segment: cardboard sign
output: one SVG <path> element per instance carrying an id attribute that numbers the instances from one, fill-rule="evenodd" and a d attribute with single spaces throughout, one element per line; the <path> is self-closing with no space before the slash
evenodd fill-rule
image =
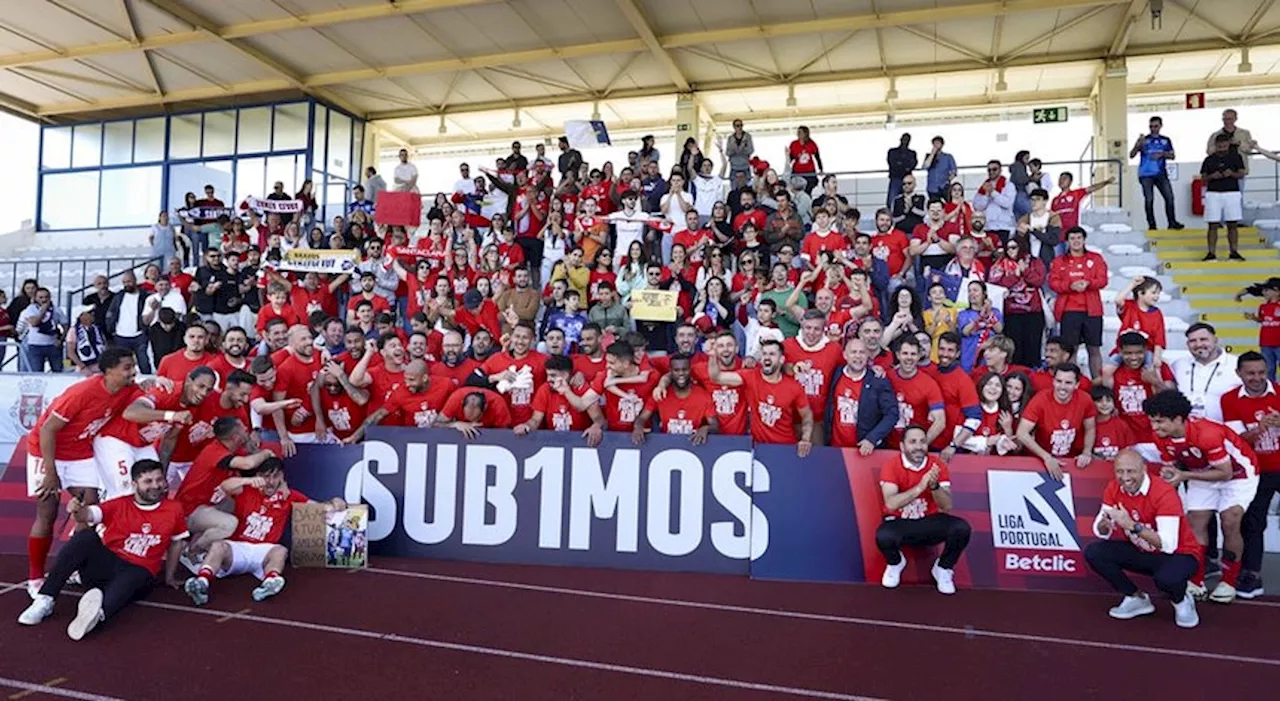
<path id="1" fill-rule="evenodd" d="M 632 291 L 630 298 L 632 306 L 631 315 L 633 319 L 642 321 L 673 322 L 677 319 L 677 307 L 679 291 L 673 290 L 646 290 Z"/>
<path id="2" fill-rule="evenodd" d="M 324 567 L 349 569 L 368 567 L 368 505 L 354 505 L 342 510 L 330 512 L 326 504 L 297 504 L 293 508 L 291 561 L 294 567 Z"/>

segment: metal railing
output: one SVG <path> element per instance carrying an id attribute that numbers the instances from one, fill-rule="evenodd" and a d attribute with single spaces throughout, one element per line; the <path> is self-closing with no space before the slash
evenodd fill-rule
<path id="1" fill-rule="evenodd" d="M 80 285 L 74 289 L 65 292 L 66 307 L 65 308 L 69 321 L 74 322 L 71 316 L 73 309 L 89 290 L 93 288 L 89 275 L 88 263 L 107 263 L 107 270 L 99 272 L 107 278 L 109 284 L 121 277 L 124 273 L 133 271 L 141 283 L 143 272 L 148 265 L 155 264 L 164 270 L 165 260 L 160 256 L 129 256 L 110 258 L 98 258 L 68 261 L 68 263 L 81 265 Z M 114 262 L 116 270 L 112 272 Z"/>

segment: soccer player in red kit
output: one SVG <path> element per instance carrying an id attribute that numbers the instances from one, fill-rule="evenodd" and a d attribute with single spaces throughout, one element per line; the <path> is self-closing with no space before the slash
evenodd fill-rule
<path id="1" fill-rule="evenodd" d="M 412 360 L 405 366 L 402 385 L 392 392 L 381 407 L 369 414 L 361 426 L 346 442 L 353 443 L 362 439 L 368 427 L 380 424 L 395 426 L 425 428 L 432 427 L 454 390 L 453 384 L 442 378 L 429 378 L 424 360 Z"/>
<path id="2" fill-rule="evenodd" d="M 650 427 L 654 414 L 658 416 L 658 432 L 675 435 L 690 435 L 693 445 L 704 444 L 708 435 L 718 431 L 715 408 L 709 393 L 693 383 L 691 375 L 692 360 L 688 354 L 678 354 L 670 357 L 670 371 L 671 389 L 661 401 L 651 396 L 632 431 L 633 443 L 637 445 L 643 444 L 646 430 Z"/>
<path id="3" fill-rule="evenodd" d="M 60 549 L 53 568 L 32 603 L 19 617 L 19 624 L 36 625 L 53 613 L 55 599 L 74 572 L 79 572 L 81 580 L 88 589 L 79 600 L 77 615 L 67 627 L 68 637 L 77 641 L 144 593 L 163 567 L 165 580 L 171 587 L 180 584 L 175 575 L 183 542 L 188 536 L 184 513 L 177 503 L 168 499 L 163 466 L 155 460 L 140 460 L 130 468 L 133 481 L 132 497 L 114 499 L 99 505 L 86 505 L 74 497 L 68 505 L 68 513 L 81 529 Z"/>
<path id="4" fill-rule="evenodd" d="M 516 436 L 523 436 L 540 429 L 562 432 L 582 432 L 589 446 L 594 447 L 600 443 L 605 425 L 605 420 L 597 402 L 586 395 L 589 389 L 581 394 L 572 387 L 571 379 L 574 372 L 574 362 L 564 355 L 550 355 L 546 362 L 547 382 L 535 391 L 532 402 L 532 415 L 527 421 L 516 424 L 512 429 Z"/>
<path id="5" fill-rule="evenodd" d="M 1077 348 L 1069 345 L 1059 336 L 1054 335 L 1047 338 L 1044 345 L 1045 367 L 1031 372 L 1028 376 L 1036 393 L 1052 391 L 1054 383 L 1054 375 L 1057 366 L 1064 363 L 1073 363 L 1077 353 Z M 1092 388 L 1091 379 L 1081 376 L 1079 388 L 1082 392 L 1089 393 Z"/>
<path id="6" fill-rule="evenodd" d="M 898 448 L 903 432 L 907 426 L 929 424 L 926 433 L 929 444 L 933 442 L 945 431 L 946 419 L 941 390 L 936 381 L 929 375 L 919 370 L 918 363 L 923 354 L 920 342 L 913 336 L 904 336 L 899 340 L 896 355 L 898 366 L 886 374 L 895 392 L 899 406 L 899 417 L 894 431 L 887 437 L 886 448 Z"/>
<path id="7" fill-rule="evenodd" d="M 404 344 L 396 334 L 388 332 L 381 335 L 378 340 L 378 353 L 366 351 L 349 375 L 353 385 L 367 389 L 370 395 L 368 409 L 373 411 L 381 407 L 383 403 L 403 382 L 404 363 L 408 360 Z"/>
<path id="8" fill-rule="evenodd" d="M 1042 460 L 1053 479 L 1062 480 L 1061 461 L 1073 459 L 1077 469 L 1084 469 L 1092 462 L 1096 431 L 1096 408 L 1089 396 L 1079 390 L 1080 367 L 1072 363 L 1062 363 L 1055 368 L 1054 391 L 1036 394 L 1024 409 L 1015 435 L 1026 450 Z"/>
<path id="9" fill-rule="evenodd" d="M 1224 423 L 1251 445 L 1258 459 L 1259 485 L 1255 496 L 1246 510 L 1242 523 L 1242 535 L 1244 543 L 1241 574 L 1236 585 L 1238 597 L 1248 599 L 1256 598 L 1264 593 L 1260 572 L 1263 554 L 1263 534 L 1266 528 L 1268 511 L 1275 493 L 1280 490 L 1280 386 L 1269 379 L 1266 357 L 1256 351 L 1248 351 L 1238 358 L 1237 373 L 1243 383 L 1241 387 L 1223 394 L 1221 401 Z"/>
<path id="10" fill-rule="evenodd" d="M 1161 477 L 1173 487 L 1186 483 L 1184 502 L 1191 527 L 1200 543 L 1207 544 L 1209 525 L 1213 516 L 1217 514 L 1222 533 L 1222 579 L 1209 596 L 1211 601 L 1228 604 L 1235 599 L 1243 551 L 1242 523 L 1244 512 L 1256 495 L 1258 484 L 1258 458 L 1246 441 L 1225 425 L 1208 419 L 1191 418 L 1192 403 L 1177 390 L 1165 390 L 1148 399 L 1143 406 L 1150 418 L 1156 446 L 1162 461 Z M 1205 595 L 1203 564 L 1192 579 L 1190 593 L 1199 599 Z"/>
<path id="11" fill-rule="evenodd" d="M 1203 552 L 1191 528 L 1176 490 L 1148 473 L 1144 458 L 1134 450 L 1126 449 L 1119 452 L 1114 462 L 1115 479 L 1104 488 L 1101 508 L 1093 526 L 1094 535 L 1102 539 L 1087 546 L 1084 554 L 1089 566 L 1125 598 L 1108 612 L 1112 618 L 1126 620 L 1154 613 L 1155 607 L 1148 595 L 1137 587 L 1124 572 L 1134 572 L 1152 577 L 1156 586 L 1174 603 L 1176 625 L 1186 628 L 1196 627 L 1199 621 L 1194 599 L 1188 592 L 1188 582 L 1199 568 Z"/>
<path id="12" fill-rule="evenodd" d="M 827 400 L 826 390 L 832 378 L 843 362 L 843 352 L 838 342 L 832 342 L 825 333 L 826 315 L 816 309 L 805 311 L 800 326 L 800 332 L 796 337 L 785 340 L 783 344 L 785 362 L 792 366 L 792 376 L 803 388 L 812 413 L 816 417 L 825 416 Z M 823 423 L 815 421 L 813 440 L 819 444 L 823 444 Z"/>
<path id="13" fill-rule="evenodd" d="M 901 440 L 900 453 L 891 457 L 881 470 L 880 483 L 884 504 L 884 520 L 876 531 L 876 544 L 886 561 L 886 568 L 882 576 L 882 586 L 892 589 L 899 586 L 902 572 L 906 566 L 906 559 L 902 551 L 902 546 L 929 546 L 943 543 L 944 549 L 930 570 L 939 592 L 948 595 L 955 593 L 954 566 L 969 543 L 972 528 L 966 521 L 949 513 L 953 506 L 948 466 L 938 458 L 927 454 L 929 442 L 925 429 L 915 423 L 904 428 Z"/>
<path id="14" fill-rule="evenodd" d="M 507 396 L 509 400 L 504 399 L 503 405 L 509 404 L 513 419 L 517 424 L 526 421 L 532 416 L 532 395 L 546 380 L 545 366 L 546 356 L 532 349 L 535 333 L 531 324 L 521 321 L 511 330 L 509 349 L 496 353 L 488 358 L 475 373 L 483 376 L 485 381 L 498 387 L 498 393 Z"/>
<path id="15" fill-rule="evenodd" d="M 193 415 L 192 422 L 187 425 L 174 425 L 161 441 L 157 449 L 161 463 L 167 463 L 167 481 L 171 490 L 176 493 L 180 488 L 199 452 L 215 435 L 214 424 L 219 417 L 236 417 L 249 426 L 251 410 L 248 405 L 255 386 L 253 377 L 247 374 L 235 374 L 228 378 L 224 392 L 210 392 L 205 400 L 192 409 Z"/>
<path id="16" fill-rule="evenodd" d="M 234 416 L 221 416 L 213 423 L 213 438 L 204 445 L 174 498 L 181 505 L 194 541 L 188 545 L 188 555 L 197 561 L 213 542 L 230 537 L 237 525 L 235 517 L 217 507 L 226 497 L 219 487 L 222 481 L 236 473 L 254 470 L 274 454 L 269 450 L 260 448 L 239 418 Z"/>
<path id="17" fill-rule="evenodd" d="M 638 366 L 634 348 L 625 341 L 616 341 L 606 349 L 608 372 L 603 376 L 598 376 L 589 389 L 584 394 L 589 401 L 600 401 L 608 431 L 631 432 L 643 412 L 645 405 L 660 380 L 657 369 L 642 371 Z"/>
<path id="18" fill-rule="evenodd" d="M 596 377 L 607 372 L 607 363 L 603 343 L 603 331 L 598 323 L 590 322 L 583 326 L 578 343 L 578 352 L 572 355 L 572 360 L 575 374 L 580 374 L 584 382 L 588 384 L 594 381 Z"/>
<path id="19" fill-rule="evenodd" d="M 124 410 L 141 391 L 134 383 L 136 376 L 136 360 L 131 350 L 123 348 L 107 348 L 98 359 L 102 373 L 77 382 L 56 398 L 42 414 L 26 439 L 27 463 L 27 494 L 37 499 L 36 512 L 28 537 L 29 572 L 28 591 L 33 594 L 43 582 L 48 554 L 52 544 L 52 532 L 57 516 L 60 492 L 64 488 L 83 503 L 92 504 L 98 502 L 99 474 L 93 451 L 93 438 L 118 414 Z"/>
<path id="20" fill-rule="evenodd" d="M 361 429 L 368 414 L 367 410 L 369 395 L 367 391 L 356 387 L 352 384 L 343 369 L 342 364 L 335 359 L 331 359 L 325 366 L 318 381 L 311 385 L 312 402 L 316 416 L 316 442 L 330 442 L 334 440 L 345 443 L 355 442 L 354 434 Z"/>
<path id="21" fill-rule="evenodd" d="M 936 438 L 932 445 L 933 449 L 939 449 L 944 462 L 949 462 L 959 447 L 972 437 L 982 424 L 983 415 L 975 381 L 964 372 L 959 362 L 960 358 L 961 337 L 953 331 L 941 333 L 937 340 L 938 364 L 933 376 L 939 387 L 944 401 L 945 427 L 943 433 Z"/>
<path id="22" fill-rule="evenodd" d="M 210 547 L 196 576 L 186 579 L 183 589 L 198 607 L 207 604 L 213 579 L 250 574 L 262 583 L 250 593 L 254 601 L 262 601 L 281 592 L 286 584 L 282 574 L 289 552 L 280 542 L 295 504 L 315 503 L 304 494 L 289 487 L 284 478 L 284 464 L 277 458 L 271 457 L 251 474 L 229 477 L 221 483 L 220 490 L 234 500 L 235 516 L 239 525 L 230 539 L 216 541 Z M 347 506 L 344 500 L 335 497 L 326 504 L 328 511 L 342 510 Z"/>
<path id="23" fill-rule="evenodd" d="M 814 419 L 803 389 L 794 379 L 784 375 L 782 342 L 767 340 L 760 342 L 759 367 L 734 371 L 722 371 L 717 358 L 709 358 L 707 365 L 708 376 L 713 383 L 744 388 L 751 420 L 751 435 L 754 442 L 773 444 L 796 444 L 798 457 L 806 457 L 811 450 Z M 797 421 L 801 425 L 798 434 L 796 428 Z"/>
<path id="24" fill-rule="evenodd" d="M 222 353 L 213 356 L 206 365 L 215 372 L 215 388 L 221 388 L 229 375 L 236 370 L 249 372 L 251 363 L 248 356 L 249 350 L 249 343 L 247 334 L 243 328 L 237 326 L 229 329 L 224 333 L 222 341 Z"/>
<path id="25" fill-rule="evenodd" d="M 477 387 L 465 386 L 453 391 L 443 409 L 436 418 L 436 426 L 456 429 L 472 440 L 478 436 L 480 428 L 507 428 L 513 426 L 513 421 L 511 411 L 502 395 L 494 391 Z"/>
<path id="26" fill-rule="evenodd" d="M 209 335 L 203 325 L 196 324 L 187 328 L 184 334 L 184 349 L 169 354 L 160 359 L 157 374 L 170 380 L 176 384 L 182 383 L 193 368 L 203 365 L 208 365 L 215 359 L 205 350 Z"/>
<path id="27" fill-rule="evenodd" d="M 481 364 L 474 359 L 463 355 L 464 337 L 457 331 L 449 331 L 443 334 L 441 349 L 441 362 L 431 363 L 429 367 L 429 372 L 432 377 L 438 377 L 447 381 L 454 387 L 462 386 Z"/>
<path id="28" fill-rule="evenodd" d="M 692 366 L 692 376 L 695 382 L 710 394 L 715 411 L 718 425 L 718 433 L 725 435 L 745 435 L 747 431 L 747 403 L 742 386 L 730 386 L 712 382 L 707 370 L 708 363 L 705 358 L 700 362 L 694 362 Z M 715 339 L 713 345 L 713 353 L 722 371 L 740 371 L 743 366 L 743 361 L 738 355 L 738 346 L 736 337 L 732 331 L 723 331 Z M 669 380 L 665 379 L 660 382 L 660 389 L 664 390 Z M 655 390 L 655 398 L 662 402 L 663 397 L 658 395 L 659 390 Z"/>
<path id="29" fill-rule="evenodd" d="M 1146 338 L 1137 332 L 1128 332 L 1120 335 L 1118 347 L 1122 364 L 1100 378 L 1100 384 L 1111 387 L 1114 394 L 1117 416 L 1128 425 L 1136 443 L 1148 444 L 1153 442 L 1151 423 L 1143 408 L 1143 404 L 1148 398 L 1165 389 L 1176 387 L 1176 382 L 1168 364 L 1161 365 L 1158 371 L 1147 362 Z"/>
<path id="30" fill-rule="evenodd" d="M 316 418 L 311 400 L 310 389 L 323 368 L 324 354 L 315 347 L 310 329 L 304 326 L 294 326 L 289 331 L 289 356 L 277 366 L 277 383 L 273 392 L 274 401 L 297 400 L 303 404 L 287 413 L 288 437 L 296 444 L 314 443 Z"/>

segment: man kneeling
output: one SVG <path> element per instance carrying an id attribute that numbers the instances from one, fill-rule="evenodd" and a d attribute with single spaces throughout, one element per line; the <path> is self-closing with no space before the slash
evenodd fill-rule
<path id="1" fill-rule="evenodd" d="M 54 612 L 54 600 L 73 572 L 79 572 L 82 582 L 90 588 L 80 599 L 77 616 L 66 629 L 71 639 L 78 640 L 132 601 L 144 595 L 159 572 L 163 561 L 166 584 L 179 586 L 175 576 L 183 543 L 188 536 L 185 514 L 178 503 L 169 499 L 164 467 L 158 461 L 143 459 L 132 465 L 133 495 L 113 499 L 98 505 L 85 506 L 74 497 L 68 504 L 68 512 L 77 523 L 88 526 L 101 526 L 101 537 L 94 527 L 78 531 L 59 552 L 53 567 L 34 601 L 19 617 L 20 624 L 36 625 Z"/>
<path id="2" fill-rule="evenodd" d="M 1174 488 L 1162 480 L 1151 478 L 1141 455 L 1132 448 L 1118 453 L 1114 463 L 1115 478 L 1104 490 L 1102 507 L 1094 523 L 1094 534 L 1105 540 L 1093 543 L 1084 550 L 1090 567 L 1125 597 L 1120 604 L 1109 611 L 1110 617 L 1125 620 L 1153 613 L 1156 609 L 1149 597 L 1130 580 L 1125 571 L 1151 576 L 1157 588 L 1167 595 L 1174 604 L 1176 625 L 1186 628 L 1196 627 L 1199 621 L 1193 597 L 1187 595 L 1187 583 L 1197 572 L 1201 547 L 1185 516 L 1182 502 Z"/>
<path id="3" fill-rule="evenodd" d="M 313 503 L 301 492 L 291 490 L 284 480 L 283 465 L 280 459 L 271 456 L 249 475 L 230 477 L 221 483 L 220 488 L 228 496 L 233 498 L 238 527 L 230 539 L 215 541 L 210 547 L 197 576 L 189 578 L 183 588 L 197 606 L 207 604 L 212 579 L 252 573 L 262 583 L 251 592 L 254 601 L 261 601 L 277 594 L 285 587 L 285 581 L 281 574 L 288 556 L 288 549 L 279 543 L 295 503 Z M 345 509 L 347 504 L 339 497 L 328 502 L 329 511 Z"/>
<path id="4" fill-rule="evenodd" d="M 942 553 L 931 569 L 938 591 L 944 594 L 955 594 L 953 568 L 970 540 L 971 526 L 963 519 L 946 513 L 952 506 L 948 466 L 935 456 L 929 455 L 927 435 L 923 427 L 914 424 L 906 427 L 901 440 L 901 454 L 892 458 L 882 469 L 880 479 L 885 506 L 885 519 L 876 531 L 876 544 L 888 563 L 881 584 L 887 588 L 897 588 L 907 561 L 901 551 L 901 546 L 928 546 L 945 543 Z"/>

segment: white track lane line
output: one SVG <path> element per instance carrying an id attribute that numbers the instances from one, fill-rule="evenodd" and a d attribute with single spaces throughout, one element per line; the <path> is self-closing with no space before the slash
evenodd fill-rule
<path id="1" fill-rule="evenodd" d="M 38 695 L 47 695 L 83 701 L 125 701 L 116 697 L 78 691 L 59 686 L 50 686 L 43 684 L 30 683 L 18 680 L 0 677 L 0 687 L 16 689 Z"/>
<path id="2" fill-rule="evenodd" d="M 772 617 L 908 630 L 1061 645 L 1097 649 L 1144 653 L 1280 667 L 1280 659 L 1236 656 L 1218 653 L 1107 642 L 1074 638 L 1064 638 L 987 630 L 968 627 L 964 628 L 773 609 L 631 595 L 502 581 L 376 568 L 366 568 L 366 572 L 377 574 L 500 588 L 674 607 L 748 614 Z"/>

